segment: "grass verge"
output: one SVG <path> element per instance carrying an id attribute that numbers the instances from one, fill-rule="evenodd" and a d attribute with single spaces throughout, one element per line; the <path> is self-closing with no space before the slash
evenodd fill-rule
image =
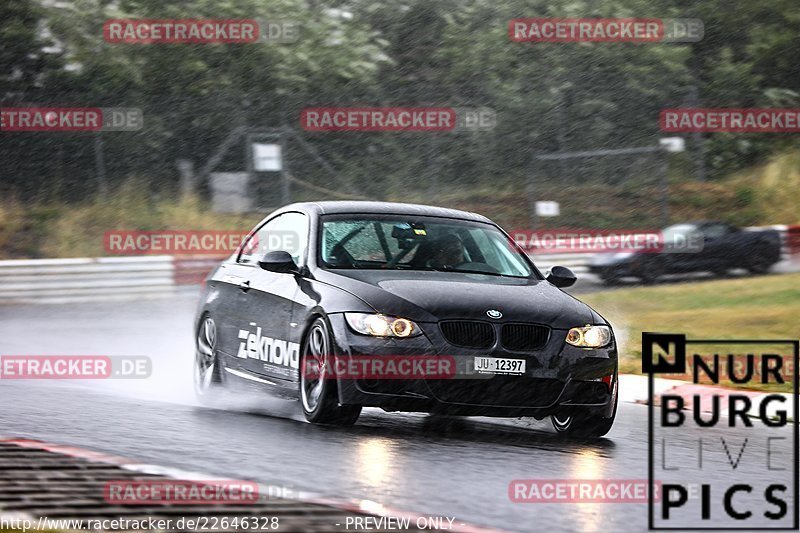
<path id="1" fill-rule="evenodd" d="M 688 339 L 797 339 L 800 335 L 800 274 L 787 274 L 698 282 L 681 283 L 598 292 L 580 296 L 585 301 L 611 322 L 619 340 L 621 357 L 620 372 L 641 374 L 641 332 L 685 333 Z M 784 386 L 753 384 L 747 388 L 790 392 L 790 387 Z"/>

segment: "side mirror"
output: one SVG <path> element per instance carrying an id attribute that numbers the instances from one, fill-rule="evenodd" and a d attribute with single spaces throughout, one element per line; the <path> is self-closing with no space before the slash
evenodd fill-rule
<path id="1" fill-rule="evenodd" d="M 258 261 L 258 265 L 263 269 L 271 272 L 280 273 L 299 273 L 299 268 L 289 253 L 285 251 L 270 251 L 264 255 L 262 259 Z"/>
<path id="2" fill-rule="evenodd" d="M 569 269 L 562 266 L 555 266 L 550 269 L 546 277 L 546 280 L 555 286 L 560 288 L 571 287 L 576 281 L 576 275 Z"/>

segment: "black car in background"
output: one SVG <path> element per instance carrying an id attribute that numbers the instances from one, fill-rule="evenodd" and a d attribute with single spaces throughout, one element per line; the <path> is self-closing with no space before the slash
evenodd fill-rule
<path id="1" fill-rule="evenodd" d="M 612 328 L 598 313 L 560 289 L 573 284 L 576 277 L 566 268 L 554 266 L 545 277 L 506 233 L 484 216 L 445 208 L 377 202 L 325 202 L 292 204 L 267 216 L 256 226 L 236 252 L 208 276 L 196 318 L 195 390 L 205 400 L 226 387 L 254 386 L 284 398 L 299 400 L 306 418 L 313 423 L 353 424 L 365 405 L 391 411 L 408 411 L 470 416 L 551 417 L 555 430 L 566 435 L 597 437 L 606 434 L 614 422 L 617 403 L 617 348 Z M 385 375 L 356 375 L 339 373 L 349 363 L 368 361 L 402 366 L 419 357 L 451 366 L 452 373 L 392 379 Z"/>
<path id="2" fill-rule="evenodd" d="M 732 269 L 744 269 L 755 274 L 764 274 L 781 259 L 782 240 L 779 232 L 772 230 L 744 230 L 723 222 L 705 221 L 672 225 L 662 231 L 664 248 L 658 252 L 650 250 L 644 251 L 596 254 L 589 263 L 589 271 L 597 275 L 607 284 L 614 283 L 625 277 L 635 277 L 649 284 L 664 274 L 681 274 L 699 272 L 710 272 L 717 276 L 724 276 Z"/>

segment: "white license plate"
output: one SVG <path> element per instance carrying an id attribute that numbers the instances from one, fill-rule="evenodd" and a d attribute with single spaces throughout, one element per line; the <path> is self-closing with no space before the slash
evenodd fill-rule
<path id="1" fill-rule="evenodd" d="M 515 375 L 524 374 L 526 367 L 526 361 L 521 359 L 496 358 L 490 357 L 474 357 L 474 367 L 477 373 L 506 374 L 511 374 Z"/>

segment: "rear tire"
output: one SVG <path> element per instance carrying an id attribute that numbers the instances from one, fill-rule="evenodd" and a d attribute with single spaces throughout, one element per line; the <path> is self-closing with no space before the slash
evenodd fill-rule
<path id="1" fill-rule="evenodd" d="M 322 318 L 317 318 L 310 327 L 303 344 L 300 361 L 300 395 L 303 412 L 306 419 L 310 422 L 316 424 L 339 425 L 346 426 L 354 424 L 360 416 L 361 406 L 339 405 L 335 378 L 331 376 L 326 376 L 326 370 L 332 356 L 332 343 L 327 324 Z"/>
<path id="2" fill-rule="evenodd" d="M 640 268 L 639 277 L 641 279 L 642 283 L 648 285 L 656 283 L 656 282 L 661 274 L 661 270 L 658 266 L 651 264 L 645 264 Z"/>
<path id="3" fill-rule="evenodd" d="M 202 404 L 212 404 L 217 400 L 223 388 L 218 357 L 216 350 L 217 334 L 215 322 L 209 315 L 205 315 L 198 326 L 196 338 L 196 349 L 193 367 L 193 379 L 195 395 Z"/>

